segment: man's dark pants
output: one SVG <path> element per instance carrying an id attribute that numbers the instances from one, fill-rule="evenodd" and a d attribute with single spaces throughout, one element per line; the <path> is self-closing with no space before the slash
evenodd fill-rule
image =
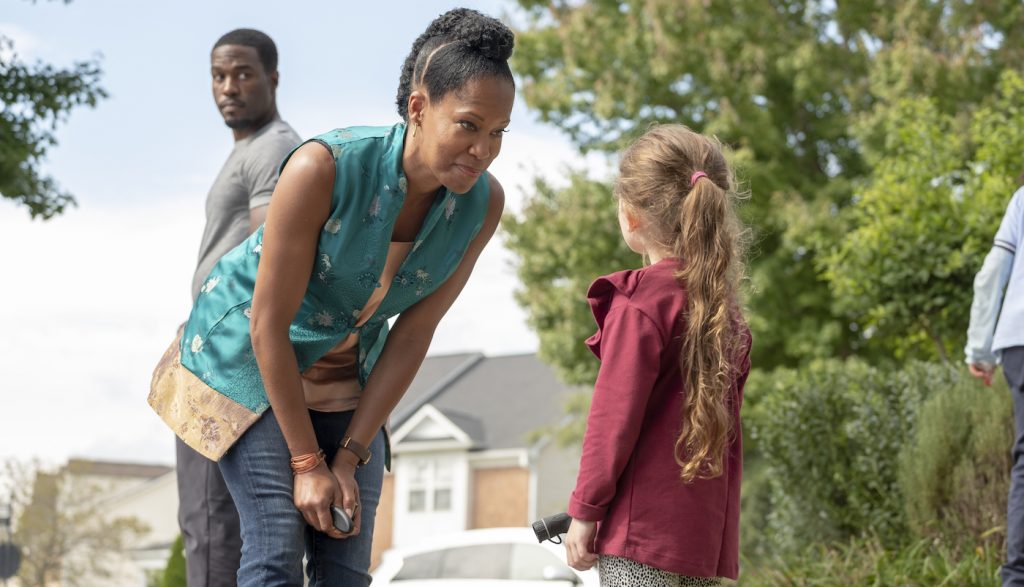
<path id="1" fill-rule="evenodd" d="M 1008 501 L 1007 530 L 1007 560 L 1001 570 L 1001 574 L 1004 586 L 1024 587 L 1024 346 L 1017 346 L 1002 350 L 1001 354 L 1003 369 L 1013 399 L 1016 436 L 1012 451 L 1013 463 Z"/>
<path id="2" fill-rule="evenodd" d="M 219 587 L 236 585 L 241 553 L 241 539 L 238 513 L 216 462 L 209 460 L 176 438 L 177 478 L 179 501 L 178 521 L 183 533 L 188 587 Z"/>

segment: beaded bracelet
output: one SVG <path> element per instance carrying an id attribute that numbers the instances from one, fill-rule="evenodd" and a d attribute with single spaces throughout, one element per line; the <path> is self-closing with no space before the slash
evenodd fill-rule
<path id="1" fill-rule="evenodd" d="M 316 452 L 290 458 L 290 465 L 294 475 L 297 475 L 309 472 L 317 468 L 325 459 L 325 454 L 322 449 Z"/>

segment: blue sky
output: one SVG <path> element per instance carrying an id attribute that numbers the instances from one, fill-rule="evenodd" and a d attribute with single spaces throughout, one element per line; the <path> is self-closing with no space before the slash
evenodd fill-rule
<path id="1" fill-rule="evenodd" d="M 6 285 L 0 307 L 0 456 L 37 457 L 56 463 L 70 456 L 173 463 L 172 436 L 145 404 L 151 369 L 189 309 L 189 287 L 204 219 L 203 204 L 208 188 L 231 148 L 231 136 L 213 105 L 208 74 L 210 46 L 223 32 L 245 25 L 270 33 L 279 47 L 281 80 L 277 98 L 281 114 L 303 137 L 352 124 L 390 124 L 397 121 L 393 103 L 400 66 L 413 40 L 435 16 L 459 4 L 431 1 L 327 2 L 295 1 L 285 10 L 280 2 L 79 0 L 70 4 L 11 0 L 0 15 L 0 33 L 14 39 L 16 51 L 27 61 L 39 59 L 61 66 L 99 54 L 104 72 L 102 84 L 111 95 L 94 109 L 76 110 L 58 132 L 59 146 L 50 153 L 45 167 L 77 198 L 80 206 L 49 222 L 30 221 L 25 209 L 0 201 L 0 268 Z M 432 354 L 477 350 L 497 354 L 534 351 L 537 344 L 511 294 L 517 286 L 509 255 L 497 240 L 486 250 L 470 283 L 437 332 Z M 532 177 L 538 173 L 557 181 L 567 164 L 605 171 L 606 163 L 598 157 L 583 158 L 557 129 L 539 123 L 519 98 L 502 153 L 491 169 L 507 188 L 509 209 L 516 210 Z M 462 3 L 497 17 L 516 16 L 513 4 L 497 1 Z"/>

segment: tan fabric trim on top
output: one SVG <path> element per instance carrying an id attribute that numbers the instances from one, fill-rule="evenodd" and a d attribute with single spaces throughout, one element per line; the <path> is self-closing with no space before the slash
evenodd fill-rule
<path id="1" fill-rule="evenodd" d="M 180 363 L 180 338 L 183 329 L 179 329 L 178 335 L 164 354 L 154 371 L 148 403 L 179 438 L 202 455 L 216 462 L 261 415 L 250 410 L 211 388 Z"/>

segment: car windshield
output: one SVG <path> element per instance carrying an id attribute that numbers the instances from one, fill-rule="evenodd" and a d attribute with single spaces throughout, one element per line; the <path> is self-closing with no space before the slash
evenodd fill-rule
<path id="1" fill-rule="evenodd" d="M 510 555 L 513 544 L 488 544 L 457 547 L 410 556 L 406 558 L 401 569 L 392 581 L 431 579 L 509 579 Z"/>
<path id="2" fill-rule="evenodd" d="M 551 578 L 545 575 L 545 569 L 563 569 L 571 576 L 570 568 L 555 555 L 540 545 L 517 544 L 513 547 L 510 564 L 511 579 L 518 580 L 545 580 Z"/>
<path id="3" fill-rule="evenodd" d="M 476 579 L 541 581 L 547 579 L 546 573 L 553 569 L 571 572 L 557 556 L 540 545 L 500 543 L 454 547 L 409 556 L 404 559 L 401 569 L 391 581 L 402 581 L 444 579 Z"/>

